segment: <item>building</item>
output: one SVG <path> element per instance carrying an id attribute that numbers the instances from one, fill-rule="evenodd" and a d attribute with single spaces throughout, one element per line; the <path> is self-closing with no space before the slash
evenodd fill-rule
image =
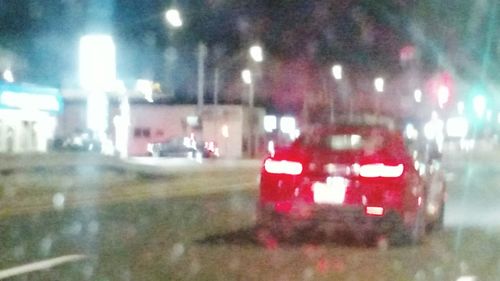
<path id="1" fill-rule="evenodd" d="M 149 156 L 148 143 L 161 142 L 173 138 L 193 136 L 197 141 L 213 142 L 218 149 L 220 156 L 226 158 L 239 158 L 257 154 L 265 147 L 261 142 L 264 135 L 263 120 L 265 113 L 264 109 L 255 108 L 252 115 L 248 107 L 237 105 L 204 105 L 199 113 L 197 105 L 171 105 L 148 103 L 133 103 L 127 104 L 128 118 L 124 129 L 122 115 L 123 109 L 119 103 L 111 101 L 108 116 L 105 122 L 109 123 L 107 134 L 114 147 L 115 153 L 123 144 L 126 149 L 125 155 L 132 156 Z M 65 137 L 86 129 L 87 112 L 86 104 L 82 99 L 66 101 L 64 113 L 60 117 L 57 133 L 58 137 Z"/>
<path id="2" fill-rule="evenodd" d="M 46 152 L 49 147 L 51 142 L 54 138 L 54 134 L 57 123 L 57 116 L 63 111 L 63 104 L 62 97 L 57 89 L 44 87 L 28 84 L 4 83 L 0 82 L 0 153 Z"/>

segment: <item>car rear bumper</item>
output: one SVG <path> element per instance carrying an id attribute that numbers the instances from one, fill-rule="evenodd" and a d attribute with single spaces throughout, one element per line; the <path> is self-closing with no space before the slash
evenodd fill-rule
<path id="1" fill-rule="evenodd" d="M 336 231 L 379 233 L 385 232 L 388 226 L 394 224 L 394 218 L 398 216 L 396 212 L 390 210 L 379 216 L 373 216 L 365 214 L 365 209 L 361 206 L 336 206 L 312 204 L 302 208 L 291 209 L 289 212 L 277 211 L 274 204 L 258 204 L 257 213 L 258 224 L 264 225 L 270 227 L 281 227 L 285 224 L 290 227 L 297 228 L 313 228 L 331 232 Z"/>

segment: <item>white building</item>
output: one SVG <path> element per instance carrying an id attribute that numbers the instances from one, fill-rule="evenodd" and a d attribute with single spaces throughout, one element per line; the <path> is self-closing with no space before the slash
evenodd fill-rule
<path id="1" fill-rule="evenodd" d="M 53 139 L 57 121 L 57 116 L 63 109 L 62 97 L 57 89 L 43 87 L 27 84 L 0 83 L 0 153 L 46 152 L 50 143 Z"/>

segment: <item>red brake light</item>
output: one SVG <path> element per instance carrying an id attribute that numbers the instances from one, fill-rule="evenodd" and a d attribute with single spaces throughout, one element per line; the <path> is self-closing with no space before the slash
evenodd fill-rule
<path id="1" fill-rule="evenodd" d="M 367 164 L 359 166 L 359 174 L 361 177 L 372 178 L 381 177 L 394 178 L 399 177 L 403 174 L 404 168 L 404 164 L 392 165 L 387 165 L 380 163 L 375 164 Z"/>
<path id="2" fill-rule="evenodd" d="M 266 172 L 273 174 L 279 174 L 298 175 L 302 173 L 303 169 L 303 167 L 301 163 L 292 161 L 280 160 L 267 159 L 264 164 L 264 168 Z"/>

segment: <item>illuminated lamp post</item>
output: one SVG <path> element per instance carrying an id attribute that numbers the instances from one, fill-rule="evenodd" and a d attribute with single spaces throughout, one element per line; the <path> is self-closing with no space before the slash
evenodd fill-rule
<path id="1" fill-rule="evenodd" d="M 79 48 L 79 58 L 80 84 L 87 94 L 87 128 L 92 131 L 95 137 L 100 141 L 102 145 L 107 146 L 109 142 L 106 132 L 108 128 L 108 116 L 109 112 L 108 104 L 109 104 L 106 92 L 111 90 L 116 80 L 116 50 L 115 45 L 111 36 L 103 34 L 94 34 L 81 37 Z"/>
<path id="2" fill-rule="evenodd" d="M 384 86 L 385 82 L 383 78 L 382 77 L 378 77 L 374 79 L 374 86 L 376 93 L 377 91 L 376 100 L 376 112 L 377 118 L 380 114 L 380 96 L 384 91 Z"/>

